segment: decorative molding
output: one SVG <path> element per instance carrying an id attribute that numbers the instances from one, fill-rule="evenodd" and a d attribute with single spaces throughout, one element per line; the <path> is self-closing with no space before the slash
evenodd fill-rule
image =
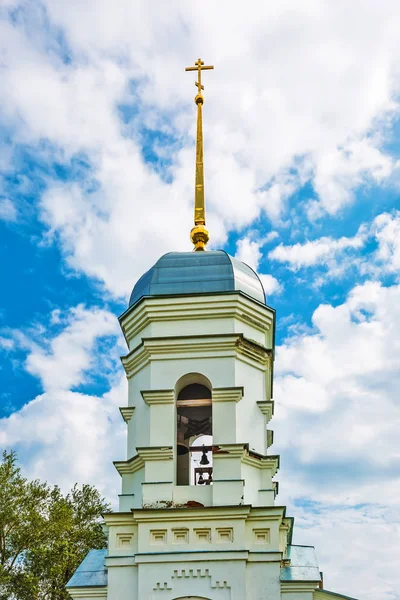
<path id="1" fill-rule="evenodd" d="M 123 527 L 127 526 L 132 527 L 133 521 L 132 512 L 128 512 L 122 513 L 119 512 L 115 513 L 106 513 L 102 516 L 107 526 L 123 526 Z"/>
<path id="2" fill-rule="evenodd" d="M 272 505 L 265 507 L 252 507 L 249 515 L 247 519 L 249 522 L 254 521 L 274 521 L 278 520 L 280 524 L 286 521 L 285 515 L 286 507 L 282 506 Z"/>
<path id="3" fill-rule="evenodd" d="M 233 402 L 237 403 L 241 400 L 243 396 L 244 388 L 242 387 L 229 387 L 225 388 L 212 388 L 212 402 Z"/>
<path id="4" fill-rule="evenodd" d="M 181 528 L 172 528 L 173 538 L 173 543 L 178 544 L 188 544 L 189 540 L 189 529 L 184 527 L 179 527 Z"/>
<path id="5" fill-rule="evenodd" d="M 138 523 L 148 522 L 151 523 L 156 519 L 158 523 L 165 522 L 174 522 L 183 520 L 186 523 L 193 521 L 206 521 L 204 522 L 217 521 L 227 518 L 230 519 L 247 519 L 250 512 L 251 507 L 247 505 L 238 505 L 236 506 L 215 506 L 196 508 L 172 508 L 167 511 L 162 511 L 149 509 L 133 509 L 132 512 L 134 521 Z M 258 508 L 256 513 L 261 515 L 264 519 L 265 511 L 260 512 Z M 278 508 L 278 511 L 283 511 Z"/>
<path id="6" fill-rule="evenodd" d="M 233 528 L 229 527 L 223 527 L 225 528 L 217 527 L 216 530 L 217 539 L 216 540 L 217 543 L 232 543 L 233 541 Z"/>
<path id="7" fill-rule="evenodd" d="M 263 346 L 242 336 L 238 338 L 236 345 L 238 353 L 242 354 L 243 356 L 261 364 L 266 367 L 270 367 L 272 363 L 272 350 L 269 350 Z"/>
<path id="8" fill-rule="evenodd" d="M 172 575 L 172 579 L 180 579 L 203 578 L 208 578 L 210 581 L 210 586 L 212 589 L 221 588 L 230 588 L 226 580 L 219 581 L 219 580 L 212 581 L 212 577 L 209 569 L 181 569 L 179 570 L 174 570 L 174 574 Z"/>
<path id="9" fill-rule="evenodd" d="M 128 309 L 119 319 L 124 334 L 127 340 L 136 336 L 148 325 L 153 322 L 198 320 L 235 318 L 263 332 L 270 331 L 273 325 L 275 313 L 271 308 L 257 303 L 247 298 L 238 292 L 227 294 L 221 294 L 178 296 L 164 298 L 160 297 L 146 298 L 132 309 Z"/>
<path id="10" fill-rule="evenodd" d="M 305 592 L 311 592 L 311 593 L 315 591 L 318 584 L 317 580 L 313 582 L 311 581 L 307 582 L 295 581 L 289 582 L 281 582 L 280 584 L 281 590 L 281 594 L 289 593 L 289 594 Z"/>
<path id="11" fill-rule="evenodd" d="M 211 529 L 209 528 L 194 528 L 194 532 L 196 541 L 199 542 L 203 542 L 210 543 L 211 541 Z"/>
<path id="12" fill-rule="evenodd" d="M 242 459 L 242 463 L 251 466 L 261 469 L 267 469 L 272 471 L 272 477 L 276 474 L 279 468 L 279 456 L 274 455 L 268 456 L 264 456 L 258 455 L 254 453 L 250 453 L 246 452 Z"/>
<path id="13" fill-rule="evenodd" d="M 167 530 L 165 529 L 153 529 L 155 530 L 150 530 L 150 543 L 153 545 L 165 545 L 167 541 Z"/>
<path id="14" fill-rule="evenodd" d="M 210 569 L 180 569 L 178 570 L 174 570 L 172 577 L 172 579 L 191 578 L 203 578 L 210 577 L 209 570 Z"/>
<path id="15" fill-rule="evenodd" d="M 213 453 L 213 459 L 222 459 L 243 458 L 246 451 L 246 448 L 244 444 L 218 444 L 218 451 Z"/>
<path id="16" fill-rule="evenodd" d="M 172 587 L 167 584 L 169 583 L 165 582 L 164 581 L 162 585 L 159 581 L 153 589 L 153 591 L 171 591 L 172 589 Z"/>
<path id="17" fill-rule="evenodd" d="M 121 415 L 125 422 L 126 423 L 128 423 L 132 417 L 135 410 L 135 407 L 131 406 L 127 407 L 121 407 L 119 408 Z"/>
<path id="18" fill-rule="evenodd" d="M 144 447 L 136 449 L 139 457 L 145 462 L 149 461 L 172 460 L 173 456 L 173 448 L 169 446 L 164 447 Z"/>
<path id="19" fill-rule="evenodd" d="M 124 474 L 132 474 L 138 471 L 143 468 L 144 468 L 145 464 L 143 459 L 138 455 L 136 455 L 130 459 L 126 461 L 114 461 L 113 463 L 116 469 L 121 476 Z"/>
<path id="20" fill-rule="evenodd" d="M 253 531 L 253 540 L 255 544 L 262 544 L 262 545 L 271 543 L 270 542 L 270 528 L 255 528 L 251 531 Z"/>
<path id="21" fill-rule="evenodd" d="M 209 584 L 211 589 L 224 588 L 229 588 L 226 580 L 217 580 L 213 582 L 209 570 L 210 569 L 175 569 L 171 577 L 171 583 L 165 582 L 157 582 L 152 591 L 172 591 L 174 588 L 173 580 L 175 580 L 176 584 L 185 582 L 191 579 L 209 579 Z M 192 589 L 188 591 L 191 593 Z"/>
<path id="22" fill-rule="evenodd" d="M 144 400 L 147 405 L 164 404 L 173 404 L 175 399 L 174 390 L 142 390 L 141 394 Z"/>
<path id="23" fill-rule="evenodd" d="M 242 334 L 231 333 L 225 334 L 147 338 L 143 338 L 141 344 L 132 350 L 126 356 L 120 357 L 128 378 L 133 376 L 153 360 L 169 360 L 185 358 L 212 358 L 233 357 L 242 360 L 263 371 L 267 369 L 271 361 L 272 351 L 253 341 L 246 339 Z"/>
<path id="24" fill-rule="evenodd" d="M 96 598 L 94 599 L 103 598 L 107 598 L 107 587 L 106 586 L 102 587 L 79 587 L 73 588 L 67 587 L 67 591 L 73 599 L 79 599 Z"/>
<path id="25" fill-rule="evenodd" d="M 133 543 L 133 538 L 134 534 L 129 532 L 127 533 L 123 533 L 119 532 L 121 533 L 116 533 L 116 547 L 121 549 L 131 548 Z"/>
<path id="26" fill-rule="evenodd" d="M 130 567 L 136 565 L 136 559 L 134 553 L 129 555 L 118 555 L 110 556 L 106 557 L 105 561 L 105 565 L 107 568 L 112 567 Z"/>
<path id="27" fill-rule="evenodd" d="M 261 412 L 265 415 L 267 424 L 270 421 L 274 413 L 274 401 L 270 400 L 268 401 L 257 401 L 257 404 Z"/>

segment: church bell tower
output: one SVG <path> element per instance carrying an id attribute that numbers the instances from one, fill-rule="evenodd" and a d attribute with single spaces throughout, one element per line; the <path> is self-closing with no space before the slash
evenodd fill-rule
<path id="1" fill-rule="evenodd" d="M 274 479 L 279 467 L 279 457 L 269 450 L 274 436 L 268 425 L 274 413 L 273 379 L 275 311 L 267 306 L 260 278 L 251 268 L 220 250 L 206 251 L 209 234 L 206 228 L 204 193 L 202 112 L 204 102 L 201 75 L 203 70 L 214 68 L 198 60 L 188 71 L 197 70 L 197 127 L 194 226 L 190 234 L 195 251 L 166 253 L 134 286 L 128 308 L 119 319 L 128 349 L 122 361 L 129 384 L 128 402 L 119 409 L 127 427 L 127 459 L 114 462 L 122 483 L 118 511 L 104 516 L 109 538 L 107 550 L 91 550 L 66 587 L 72 598 L 122 600 L 330 600 L 345 597 L 324 591 L 313 547 L 292 545 L 293 521 L 276 501 L 278 484 Z"/>

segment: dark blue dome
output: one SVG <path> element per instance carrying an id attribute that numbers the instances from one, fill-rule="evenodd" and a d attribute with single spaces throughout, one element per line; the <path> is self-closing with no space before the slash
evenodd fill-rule
<path id="1" fill-rule="evenodd" d="M 135 285 L 131 295 L 129 305 L 131 306 L 143 297 L 166 295 L 195 294 L 222 292 L 240 291 L 260 302 L 265 303 L 265 297 L 262 284 L 257 274 L 247 265 L 228 255 L 225 251 L 219 250 L 215 251 L 191 252 L 171 252 L 164 255 L 156 262 L 154 266 L 141 277 Z"/>

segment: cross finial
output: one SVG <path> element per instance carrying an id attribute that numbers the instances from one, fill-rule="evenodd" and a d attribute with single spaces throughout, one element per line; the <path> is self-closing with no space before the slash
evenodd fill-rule
<path id="1" fill-rule="evenodd" d="M 195 86 L 197 87 L 198 91 L 196 98 L 201 97 L 202 99 L 202 90 L 204 90 L 204 86 L 202 85 L 201 78 L 201 71 L 204 70 L 209 70 L 215 68 L 212 66 L 205 66 L 203 61 L 202 61 L 200 57 L 196 62 L 195 60 L 195 66 L 185 68 L 186 71 L 198 71 L 198 81 L 195 82 Z M 195 100 L 197 104 L 197 100 L 195 99 Z"/>
<path id="2" fill-rule="evenodd" d="M 202 107 L 204 100 L 202 93 L 204 87 L 201 82 L 201 71 L 206 70 L 213 69 L 213 66 L 205 66 L 203 61 L 199 58 L 192 67 L 186 67 L 186 71 L 198 71 L 198 79 L 195 83 L 197 90 L 197 94 L 194 100 L 197 106 L 197 124 L 196 147 L 196 162 L 195 187 L 194 226 L 191 231 L 191 239 L 195 247 L 196 252 L 204 250 L 206 245 L 209 240 L 209 235 L 206 227 L 205 212 L 204 183 L 203 146 L 202 113 Z"/>

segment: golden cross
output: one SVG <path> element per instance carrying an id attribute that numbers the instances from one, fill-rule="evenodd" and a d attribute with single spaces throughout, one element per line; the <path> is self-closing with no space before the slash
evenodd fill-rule
<path id="1" fill-rule="evenodd" d="M 212 66 L 204 66 L 204 62 L 203 62 L 200 57 L 195 63 L 196 66 L 190 67 L 185 68 L 185 71 L 198 71 L 198 80 L 199 81 L 195 82 L 195 85 L 198 89 L 198 94 L 201 94 L 201 92 L 204 88 L 204 87 L 201 82 L 201 71 L 203 70 L 207 70 L 215 68 Z"/>

